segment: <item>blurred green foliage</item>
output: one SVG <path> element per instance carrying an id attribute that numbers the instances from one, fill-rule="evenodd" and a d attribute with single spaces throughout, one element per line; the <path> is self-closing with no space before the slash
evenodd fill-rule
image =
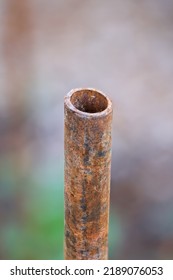
<path id="1" fill-rule="evenodd" d="M 109 228 L 109 259 L 115 259 L 113 258 L 118 257 L 119 249 L 120 249 L 122 245 L 123 235 L 122 228 L 119 217 L 114 213 L 116 212 L 111 211 L 110 215 Z"/>
<path id="2" fill-rule="evenodd" d="M 54 173 L 53 178 L 42 175 L 42 179 L 33 177 L 25 181 L 23 185 L 17 187 L 14 180 L 13 183 L 9 184 L 9 176 L 4 173 L 3 178 L 8 184 L 8 191 L 2 196 L 7 200 L 15 201 L 15 193 L 22 198 L 14 204 L 14 217 L 12 217 L 13 213 L 10 213 L 8 218 L 2 228 L 1 233 L 1 243 L 3 240 L 3 250 L 5 254 L 5 258 L 12 259 L 63 259 L 63 251 L 64 219 L 64 206 L 63 183 L 63 173 L 61 169 L 61 172 L 57 172 L 56 177 Z M 20 213 L 17 213 L 18 204 L 20 204 L 20 200 L 23 200 L 20 207 Z M 14 177 L 10 172 L 11 180 L 16 178 Z M 8 214 L 4 210 L 4 215 Z"/>

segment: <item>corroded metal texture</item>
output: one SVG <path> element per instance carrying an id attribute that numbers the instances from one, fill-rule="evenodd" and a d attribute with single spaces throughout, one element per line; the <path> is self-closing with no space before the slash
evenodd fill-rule
<path id="1" fill-rule="evenodd" d="M 70 91 L 65 98 L 65 259 L 83 259 L 87 260 L 96 259 L 108 259 L 108 235 L 109 213 L 110 181 L 111 151 L 111 135 L 112 113 L 112 103 L 103 93 L 92 89 L 78 89 Z"/>

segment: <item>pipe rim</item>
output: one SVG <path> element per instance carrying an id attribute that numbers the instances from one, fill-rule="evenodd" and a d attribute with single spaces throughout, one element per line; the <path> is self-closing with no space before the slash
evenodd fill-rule
<path id="1" fill-rule="evenodd" d="M 65 101 L 64 99 L 65 104 L 70 110 L 79 115 L 82 117 L 88 118 L 93 117 L 91 118 L 96 118 L 110 114 L 112 111 L 112 102 L 108 97 L 108 96 L 101 91 L 94 88 L 74 88 L 76 89 L 72 89 L 70 92 L 69 91 L 65 97 Z M 94 93 L 99 94 L 103 99 L 104 97 L 107 103 L 107 104 L 106 108 L 101 111 L 97 112 L 88 112 L 80 110 L 74 106 L 71 100 L 73 95 L 79 92 L 86 92 L 84 91 L 89 92 L 91 91 L 94 95 Z"/>

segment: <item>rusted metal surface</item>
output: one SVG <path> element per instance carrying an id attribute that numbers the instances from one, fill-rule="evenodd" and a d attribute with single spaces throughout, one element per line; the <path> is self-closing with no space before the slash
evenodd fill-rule
<path id="1" fill-rule="evenodd" d="M 108 259 L 108 238 L 110 183 L 111 151 L 111 135 L 112 113 L 112 103 L 104 94 L 93 89 L 78 89 L 70 91 L 65 98 L 65 189 L 65 259 Z"/>

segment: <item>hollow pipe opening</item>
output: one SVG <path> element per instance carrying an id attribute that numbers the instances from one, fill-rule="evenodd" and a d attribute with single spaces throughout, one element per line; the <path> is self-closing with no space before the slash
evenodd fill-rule
<path id="1" fill-rule="evenodd" d="M 83 112 L 90 113 L 98 113 L 104 111 L 108 106 L 108 101 L 106 97 L 98 91 L 90 89 L 85 89 L 87 90 L 79 90 L 73 93 L 70 99 L 71 102 L 75 108 Z"/>

